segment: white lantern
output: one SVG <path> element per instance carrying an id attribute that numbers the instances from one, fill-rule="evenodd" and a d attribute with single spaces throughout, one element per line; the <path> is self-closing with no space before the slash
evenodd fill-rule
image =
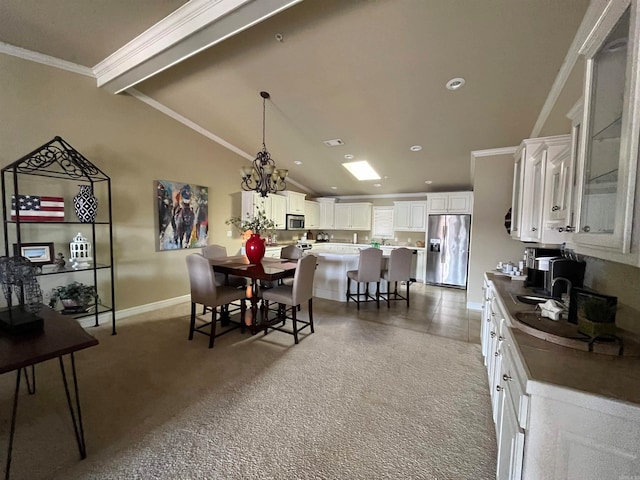
<path id="1" fill-rule="evenodd" d="M 86 268 L 89 267 L 92 260 L 91 251 L 92 247 L 90 242 L 79 232 L 70 243 L 70 261 L 74 269 Z"/>

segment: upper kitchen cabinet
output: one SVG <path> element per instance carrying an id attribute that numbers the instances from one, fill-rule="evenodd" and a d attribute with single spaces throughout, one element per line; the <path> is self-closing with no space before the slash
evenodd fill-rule
<path id="1" fill-rule="evenodd" d="M 294 214 L 305 215 L 305 199 L 306 195 L 302 193 L 290 191 L 287 190 L 280 193 L 287 198 L 287 214 Z"/>
<path id="2" fill-rule="evenodd" d="M 427 201 L 400 201 L 394 202 L 393 225 L 395 231 L 419 231 L 424 232 L 426 229 L 426 225 Z"/>
<path id="3" fill-rule="evenodd" d="M 446 192 L 444 193 L 431 193 L 427 195 L 428 209 L 428 214 L 472 214 L 473 192 Z"/>
<path id="4" fill-rule="evenodd" d="M 269 197 L 271 200 L 271 218 L 275 223 L 277 229 L 286 229 L 287 198 L 278 195 L 272 195 Z"/>
<path id="5" fill-rule="evenodd" d="M 371 230 L 371 223 L 372 207 L 371 203 L 337 203 L 334 207 L 335 218 L 334 216 L 334 229 L 353 230 Z"/>
<path id="6" fill-rule="evenodd" d="M 324 230 L 325 229 L 334 229 L 335 227 L 334 214 L 335 198 L 320 198 L 316 199 L 319 204 L 320 212 L 319 228 Z"/>
<path id="7" fill-rule="evenodd" d="M 637 252 L 638 238 L 632 238 L 634 208 L 637 204 L 636 195 L 638 148 L 640 129 L 640 106 L 639 53 L 640 41 L 638 1 L 613 0 L 608 2 L 594 28 L 579 52 L 586 57 L 584 109 L 577 165 L 575 207 L 577 226 L 570 240 L 578 252 L 606 259 L 638 265 L 640 257 Z"/>
<path id="8" fill-rule="evenodd" d="M 257 209 L 263 210 L 267 218 L 272 218 L 271 205 L 272 207 L 272 196 L 262 197 L 259 193 L 252 191 L 241 191 L 241 219 L 244 220 L 248 218 L 253 219 Z"/>
<path id="9" fill-rule="evenodd" d="M 320 203 L 313 201 L 305 201 L 305 227 L 311 229 L 316 229 L 320 228 Z"/>

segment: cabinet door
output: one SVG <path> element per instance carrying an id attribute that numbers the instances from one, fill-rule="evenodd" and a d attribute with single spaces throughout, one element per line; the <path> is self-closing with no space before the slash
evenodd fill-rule
<path id="1" fill-rule="evenodd" d="M 373 222 L 372 237 L 377 238 L 392 238 L 394 233 L 393 223 L 394 217 L 394 207 L 373 207 Z"/>
<path id="2" fill-rule="evenodd" d="M 523 186 L 524 177 L 523 158 L 525 154 L 525 150 L 524 149 L 515 155 L 513 187 L 511 217 L 511 237 L 518 240 L 521 238 L 521 222 Z"/>
<path id="3" fill-rule="evenodd" d="M 447 209 L 448 213 L 471 213 L 471 194 L 468 192 L 462 192 L 458 193 L 452 193 L 448 195 Z"/>
<path id="4" fill-rule="evenodd" d="M 640 85 L 637 78 L 640 74 L 638 16 L 639 2 L 611 2 L 611 7 L 605 10 L 581 52 L 586 56 L 586 74 L 583 131 L 579 155 L 577 182 L 577 207 L 578 225 L 572 241 L 578 244 L 596 247 L 612 252 L 627 254 L 631 252 L 631 235 L 634 207 L 638 150 L 638 122 L 640 118 L 640 106 L 637 101 Z"/>
<path id="5" fill-rule="evenodd" d="M 429 194 L 427 198 L 428 204 L 428 208 L 429 214 L 447 213 L 447 206 L 448 194 Z"/>
<path id="6" fill-rule="evenodd" d="M 524 431 L 519 428 L 514 407 L 508 396 L 506 396 L 504 390 L 499 392 L 502 398 L 500 415 L 498 421 L 498 429 L 497 434 L 498 444 L 497 467 L 496 478 L 500 480 L 509 480 L 522 478 L 522 467 L 523 463 L 525 435 Z"/>
<path id="7" fill-rule="evenodd" d="M 357 230 L 371 230 L 371 220 L 372 208 L 370 204 L 351 204 L 351 228 Z"/>
<path id="8" fill-rule="evenodd" d="M 394 230 L 405 231 L 410 228 L 411 210 L 410 205 L 412 204 L 409 202 L 394 202 Z"/>
<path id="9" fill-rule="evenodd" d="M 286 213 L 287 203 L 286 198 L 278 195 L 273 195 L 271 198 L 271 217 L 276 225 L 276 229 L 286 229 Z"/>
<path id="10" fill-rule="evenodd" d="M 522 212 L 522 225 L 521 240 L 526 241 L 539 242 L 541 237 L 545 170 L 545 166 L 547 151 L 546 147 L 542 146 L 525 162 L 525 175 L 524 190 Z"/>
<path id="11" fill-rule="evenodd" d="M 320 202 L 320 223 L 319 228 L 324 229 L 334 229 L 334 210 L 335 204 L 328 202 Z"/>
<path id="12" fill-rule="evenodd" d="M 410 202 L 410 217 L 409 226 L 412 230 L 419 231 L 426 231 L 426 212 L 427 208 L 426 202 Z"/>
<path id="13" fill-rule="evenodd" d="M 350 204 L 334 204 L 334 211 L 335 215 L 334 220 L 334 229 L 350 229 L 351 225 L 351 208 Z"/>
<path id="14" fill-rule="evenodd" d="M 426 252 L 423 250 L 418 250 L 417 254 L 416 275 L 416 281 L 423 283 L 425 282 L 426 268 Z"/>
<path id="15" fill-rule="evenodd" d="M 309 201 L 305 201 L 305 227 L 311 229 L 315 229 L 319 228 L 320 206 L 317 202 Z"/>

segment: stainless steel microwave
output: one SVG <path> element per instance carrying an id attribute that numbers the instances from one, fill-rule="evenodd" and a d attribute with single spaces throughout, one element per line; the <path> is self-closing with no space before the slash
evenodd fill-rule
<path id="1" fill-rule="evenodd" d="M 286 230 L 298 230 L 305 229 L 305 219 L 304 215 L 286 214 Z"/>

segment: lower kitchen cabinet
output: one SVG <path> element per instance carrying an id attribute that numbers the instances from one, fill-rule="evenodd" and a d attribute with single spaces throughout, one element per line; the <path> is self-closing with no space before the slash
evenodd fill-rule
<path id="1" fill-rule="evenodd" d="M 601 383 L 606 383 L 606 391 L 612 394 L 637 389 L 637 365 L 631 357 L 627 362 L 619 357 L 599 359 L 596 354 L 571 350 L 531 337 L 514 327 L 511 310 L 513 301 L 510 297 L 510 280 L 505 279 L 504 285 L 491 274 L 487 274 L 483 285 L 484 297 L 482 309 L 481 336 L 482 352 L 487 371 L 498 448 L 496 470 L 496 479 L 583 479 L 636 478 L 640 469 L 640 404 L 608 397 L 588 391 L 587 387 L 594 388 L 598 377 Z"/>

